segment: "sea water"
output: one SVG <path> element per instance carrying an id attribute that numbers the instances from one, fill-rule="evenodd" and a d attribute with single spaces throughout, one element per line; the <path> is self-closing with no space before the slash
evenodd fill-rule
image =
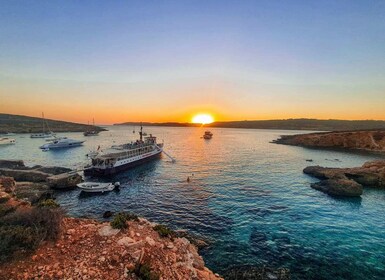
<path id="1" fill-rule="evenodd" d="M 165 154 L 160 159 L 120 174 L 111 180 L 121 182 L 120 191 L 101 195 L 85 196 L 78 190 L 56 192 L 57 199 L 70 215 L 100 219 L 105 211 L 131 211 L 152 221 L 165 224 L 174 229 L 185 229 L 209 239 L 210 246 L 201 252 L 208 267 L 219 273 L 223 273 L 230 268 L 243 265 L 282 267 L 289 268 L 293 279 L 385 279 L 385 190 L 365 189 L 362 198 L 349 199 L 345 198 L 337 199 L 310 188 L 310 183 L 317 181 L 301 172 L 308 164 L 335 167 L 349 167 L 360 166 L 366 161 L 385 158 L 380 154 L 354 153 L 310 149 L 269 143 L 281 135 L 304 133 L 300 131 L 237 129 L 210 129 L 214 135 L 211 140 L 201 139 L 205 128 L 145 127 L 144 132 L 158 136 L 158 142 L 164 142 L 164 149 L 177 160 L 174 164 Z M 137 138 L 138 127 L 110 126 L 107 131 L 101 132 L 99 136 L 85 137 L 80 133 L 63 133 L 58 135 L 86 140 L 83 146 L 69 149 L 43 152 L 37 147 L 45 143 L 44 139 L 30 139 L 28 135 L 16 135 L 17 145 L 0 147 L 0 159 L 23 159 L 27 165 L 53 165 L 80 168 L 89 163 L 85 155 L 99 146 L 103 148 L 132 141 Z"/>

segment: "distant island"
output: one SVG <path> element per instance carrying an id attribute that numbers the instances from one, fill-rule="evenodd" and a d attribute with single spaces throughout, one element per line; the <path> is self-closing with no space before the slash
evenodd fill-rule
<path id="1" fill-rule="evenodd" d="M 385 129 L 385 121 L 375 120 L 335 120 L 331 119 L 327 120 L 309 119 L 284 119 L 280 120 L 264 120 L 238 121 L 214 122 L 203 126 L 208 127 L 235 128 L 260 129 L 271 129 L 294 130 L 332 131 L 342 131 L 365 130 Z M 200 124 L 190 123 L 167 122 L 159 123 L 143 122 L 142 126 L 158 126 L 181 127 L 197 127 L 201 126 Z M 130 125 L 137 126 L 141 124 L 140 122 L 126 122 L 113 125 Z"/>
<path id="2" fill-rule="evenodd" d="M 37 133 L 42 132 L 43 128 L 43 122 L 42 118 L 26 116 L 18 115 L 4 114 L 0 114 L 0 133 Z M 70 122 L 56 120 L 46 119 L 45 120 L 49 127 L 53 132 L 81 132 L 85 131 L 91 127 L 88 125 Z M 103 131 L 107 129 L 100 127 L 96 126 L 92 129 L 99 131 Z"/>

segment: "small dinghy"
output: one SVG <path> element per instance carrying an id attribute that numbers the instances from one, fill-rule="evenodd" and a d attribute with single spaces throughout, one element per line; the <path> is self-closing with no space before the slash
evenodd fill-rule
<path id="1" fill-rule="evenodd" d="M 102 193 L 111 191 L 115 189 L 115 187 L 119 187 L 121 183 L 117 182 L 113 183 L 108 183 L 90 182 L 85 182 L 77 184 L 77 187 L 81 189 L 82 191 L 87 192 L 91 192 L 95 193 L 96 192 L 100 192 Z"/>

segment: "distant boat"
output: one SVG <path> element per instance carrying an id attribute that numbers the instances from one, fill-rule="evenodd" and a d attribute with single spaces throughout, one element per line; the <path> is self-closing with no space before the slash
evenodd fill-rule
<path id="1" fill-rule="evenodd" d="M 16 140 L 12 138 L 2 137 L 4 138 L 0 138 L 0 145 L 6 145 L 15 144 L 16 142 Z"/>
<path id="2" fill-rule="evenodd" d="M 111 183 L 107 183 L 89 182 L 78 183 L 77 186 L 78 188 L 85 192 L 93 192 L 91 193 L 100 192 L 102 193 L 114 190 L 115 188 L 120 186 L 120 184 L 119 182 Z"/>
<path id="3" fill-rule="evenodd" d="M 96 127 L 95 128 L 94 118 L 93 120 L 93 126 L 89 126 L 87 131 L 86 131 L 82 134 L 85 136 L 97 136 L 99 135 L 99 131 L 95 129 Z"/>
<path id="4" fill-rule="evenodd" d="M 204 139 L 208 139 L 207 140 L 212 138 L 213 134 L 209 131 L 205 131 L 205 132 L 203 136 Z"/>
<path id="5" fill-rule="evenodd" d="M 44 150 L 64 148 L 69 148 L 78 146 L 82 145 L 85 141 L 76 140 L 67 138 L 63 139 L 61 139 L 53 141 L 49 143 L 40 146 L 40 149 Z"/>
<path id="6" fill-rule="evenodd" d="M 42 126 L 43 132 L 41 133 L 35 133 L 30 135 L 31 138 L 44 138 L 55 137 L 53 136 L 57 135 L 50 131 L 50 130 L 46 121 L 44 117 L 44 113 L 42 113 Z M 46 126 L 47 128 L 47 133 L 46 130 Z"/>

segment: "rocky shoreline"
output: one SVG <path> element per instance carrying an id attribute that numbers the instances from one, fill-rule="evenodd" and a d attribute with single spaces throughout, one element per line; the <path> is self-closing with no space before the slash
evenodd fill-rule
<path id="1" fill-rule="evenodd" d="M 39 202 L 16 197 L 19 186 L 12 177 L 0 176 L 0 247 L 6 249 L 10 256 L 0 266 L 0 279 L 150 279 L 202 279 L 213 280 L 222 278 L 205 267 L 203 259 L 198 253 L 198 248 L 185 237 L 176 237 L 187 235 L 183 232 L 174 233 L 166 227 L 153 224 L 145 219 L 130 215 L 122 222 L 117 214 L 113 221 L 119 221 L 119 228 L 112 227 L 113 223 L 101 222 L 95 220 L 64 217 L 59 221 L 56 239 L 40 241 L 36 249 L 32 250 L 29 244 L 33 240 L 27 225 L 20 223 L 25 218 L 28 224 L 33 219 L 37 219 L 36 212 L 42 217 L 40 212 L 61 217 L 60 207 L 52 200 L 41 197 Z M 9 248 L 13 241 L 20 248 L 17 250 Z M 51 211 L 45 207 L 54 207 Z M 11 241 L 7 238 L 12 236 Z"/>
<path id="2" fill-rule="evenodd" d="M 311 184 L 311 187 L 326 193 L 332 196 L 349 197 L 358 197 L 362 195 L 364 187 L 385 189 L 385 160 L 379 160 L 377 161 L 373 161 L 367 162 L 360 167 L 352 168 L 329 168 L 318 166 L 308 166 L 303 171 L 304 173 L 319 179 L 322 181 Z"/>
<path id="3" fill-rule="evenodd" d="M 333 132 L 312 133 L 295 135 L 282 135 L 279 139 L 272 141 L 273 143 L 314 148 L 327 148 L 338 149 L 361 150 L 375 152 L 385 152 L 385 130 L 372 130 L 368 131 L 355 131 Z"/>

